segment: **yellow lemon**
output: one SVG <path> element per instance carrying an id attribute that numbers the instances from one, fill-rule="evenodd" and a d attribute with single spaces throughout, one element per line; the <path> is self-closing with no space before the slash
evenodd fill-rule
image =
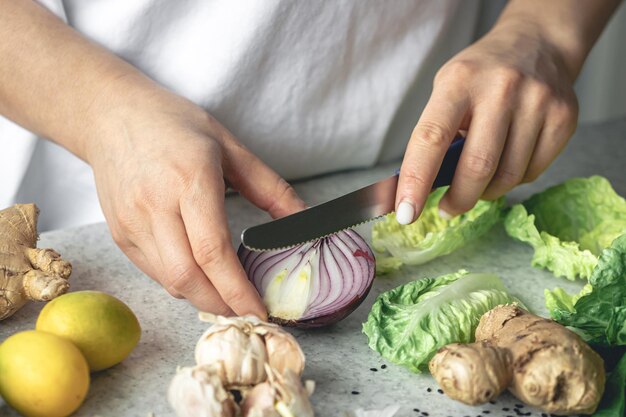
<path id="1" fill-rule="evenodd" d="M 76 410 L 84 400 L 89 387 L 89 370 L 87 362 L 77 347 L 67 340 L 49 333 L 31 330 L 18 333 L 6 339 L 0 346 L 0 394 L 8 404 L 26 417 L 66 417 Z"/>
<path id="2" fill-rule="evenodd" d="M 141 330 L 138 320 L 130 308 L 120 300 L 108 294 L 95 291 L 80 291 L 66 294 L 56 298 L 50 302 L 42 309 L 36 324 L 36 329 L 49 332 L 69 339 L 79 348 L 85 357 L 92 371 L 96 371 L 108 368 L 124 360 L 136 346 L 140 338 Z"/>

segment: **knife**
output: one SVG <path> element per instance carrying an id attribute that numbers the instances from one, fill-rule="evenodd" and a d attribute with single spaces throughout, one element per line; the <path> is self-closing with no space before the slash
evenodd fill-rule
<path id="1" fill-rule="evenodd" d="M 339 231 L 351 228 L 395 211 L 395 199 L 399 173 L 399 169 L 395 175 L 372 184 L 337 198 L 317 205 L 285 217 L 245 229 L 241 235 L 242 244 L 250 250 L 259 251 L 267 251 L 287 248 L 328 236 Z M 444 157 L 442 164 L 433 184 L 433 189 L 446 185 L 450 185 L 465 141 L 463 137 L 457 137 L 452 143 Z"/>

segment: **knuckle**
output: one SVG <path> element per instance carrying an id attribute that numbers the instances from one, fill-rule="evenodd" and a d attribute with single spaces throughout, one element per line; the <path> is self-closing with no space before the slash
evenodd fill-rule
<path id="1" fill-rule="evenodd" d="M 117 211 L 115 215 L 116 216 L 115 220 L 119 227 L 115 231 L 114 239 L 128 239 L 128 235 L 133 235 L 137 233 L 142 230 L 142 222 L 139 217 L 133 209 L 123 209 Z"/>
<path id="2" fill-rule="evenodd" d="M 124 211 L 129 214 L 132 212 L 144 213 L 153 211 L 163 205 L 163 200 L 158 192 L 155 188 L 145 184 L 134 191 L 134 197 L 128 208 Z"/>
<path id="3" fill-rule="evenodd" d="M 430 121 L 421 121 L 416 129 L 415 136 L 417 140 L 417 145 L 432 148 L 447 148 L 448 145 L 453 135 L 452 129 L 438 122 Z"/>
<path id="4" fill-rule="evenodd" d="M 517 69 L 513 67 L 505 65 L 501 65 L 494 69 L 495 73 L 495 78 L 501 82 L 513 84 L 519 84 L 524 78 L 524 74 Z"/>
<path id="5" fill-rule="evenodd" d="M 522 182 L 524 183 L 528 183 L 533 182 L 540 176 L 541 172 L 540 170 L 536 169 L 529 169 L 525 174 Z"/>
<path id="6" fill-rule="evenodd" d="M 531 102 L 531 106 L 535 109 L 544 109 L 550 102 L 554 100 L 555 94 L 554 90 L 548 85 L 542 82 L 538 81 L 533 81 L 529 89 L 528 97 Z"/>
<path id="7" fill-rule="evenodd" d="M 483 194 L 480 199 L 486 200 L 490 200 L 492 201 L 497 199 L 506 193 L 506 191 L 500 190 L 490 186 Z"/>
<path id="8" fill-rule="evenodd" d="M 493 81 L 500 91 L 504 93 L 509 94 L 515 90 L 521 85 L 525 78 L 524 74 L 518 70 L 514 68 L 507 66 L 501 66 L 494 69 Z"/>
<path id="9" fill-rule="evenodd" d="M 469 153 L 465 158 L 464 163 L 465 175 L 474 180 L 482 181 L 490 179 L 493 175 L 497 167 L 497 160 L 493 157 L 484 153 Z"/>
<path id="10" fill-rule="evenodd" d="M 205 151 L 210 157 L 212 161 L 222 161 L 224 158 L 224 151 L 222 145 L 218 141 L 214 140 L 210 140 L 203 142 L 206 147 Z M 240 144 L 236 141 L 232 141 L 234 146 Z"/>
<path id="11" fill-rule="evenodd" d="M 550 112 L 551 121 L 554 125 L 556 130 L 561 131 L 568 132 L 572 131 L 576 124 L 578 116 L 578 105 L 576 100 L 572 101 L 560 101 L 554 104 Z"/>
<path id="12" fill-rule="evenodd" d="M 412 187 L 425 187 L 430 188 L 431 184 L 423 176 L 413 169 L 402 169 L 402 175 L 405 180 L 406 181 L 411 184 Z"/>
<path id="13" fill-rule="evenodd" d="M 184 296 L 183 296 L 172 288 L 166 287 L 165 289 L 173 298 L 180 299 L 184 299 Z"/>
<path id="14" fill-rule="evenodd" d="M 194 282 L 196 277 L 196 269 L 194 265 L 180 263 L 182 264 L 176 264 L 171 267 L 169 274 L 165 279 L 166 289 L 172 296 L 179 298 L 183 294 L 189 293 L 195 286 Z"/>
<path id="15" fill-rule="evenodd" d="M 225 238 L 220 239 L 213 238 L 211 239 L 205 239 L 199 242 L 193 250 L 193 254 L 196 261 L 201 267 L 210 267 L 223 261 L 226 257 L 227 252 L 230 247 L 229 243 L 227 243 Z"/>
<path id="16" fill-rule="evenodd" d="M 281 204 L 285 201 L 285 198 L 290 197 L 295 197 L 296 193 L 292 186 L 288 182 L 282 178 L 278 178 L 276 186 L 274 188 L 273 197 L 269 199 L 270 203 L 266 210 L 271 213 L 277 210 Z"/>
<path id="17" fill-rule="evenodd" d="M 451 61 L 450 61 L 440 68 L 435 75 L 435 84 L 449 80 L 454 80 L 455 83 L 458 80 L 468 79 L 474 76 L 478 69 L 478 65 L 473 61 L 465 59 L 456 59 Z"/>
<path id="18" fill-rule="evenodd" d="M 513 99 L 518 95 L 520 87 L 524 81 L 525 76 L 517 70 L 513 68 L 505 66 L 499 66 L 501 67 L 494 68 L 490 74 L 491 78 L 489 93 L 481 96 L 480 100 L 486 100 L 504 107 L 510 107 Z"/>
<path id="19" fill-rule="evenodd" d="M 518 171 L 505 168 L 499 168 L 494 175 L 493 181 L 510 188 L 521 183 L 524 177 L 524 173 Z"/>
<path id="20" fill-rule="evenodd" d="M 244 304 L 247 300 L 247 294 L 244 288 L 232 286 L 223 294 L 222 293 L 223 298 L 227 305 L 232 306 L 240 305 Z"/>

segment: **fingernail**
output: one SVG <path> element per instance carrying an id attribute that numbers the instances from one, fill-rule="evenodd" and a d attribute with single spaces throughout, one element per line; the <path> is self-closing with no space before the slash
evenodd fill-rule
<path id="1" fill-rule="evenodd" d="M 407 225 L 413 222 L 415 214 L 415 210 L 413 204 L 407 201 L 402 201 L 398 206 L 396 213 L 396 218 L 399 224 Z"/>
<path id="2" fill-rule="evenodd" d="M 439 207 L 438 213 L 440 218 L 444 219 L 445 220 L 450 220 L 455 216 L 453 216 L 444 210 L 440 208 Z"/>

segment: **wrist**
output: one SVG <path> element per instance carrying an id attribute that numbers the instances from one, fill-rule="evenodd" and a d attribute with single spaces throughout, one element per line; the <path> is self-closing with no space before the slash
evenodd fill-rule
<path id="1" fill-rule="evenodd" d="M 555 23 L 549 24 L 545 22 L 520 13 L 504 15 L 489 33 L 497 36 L 504 35 L 514 39 L 525 40 L 531 39 L 541 48 L 552 56 L 553 62 L 560 66 L 568 80 L 573 84 L 579 73 L 590 47 L 584 42 L 578 41 L 578 35 L 574 35 L 575 30 L 567 31 L 562 29 L 554 30 Z M 520 42 L 523 46 L 527 42 Z"/>
<path id="2" fill-rule="evenodd" d="M 154 95 L 159 86 L 140 73 L 133 71 L 109 75 L 102 78 L 101 84 L 94 95 L 85 113 L 87 124 L 81 139 L 77 141 L 77 155 L 92 165 L 96 157 L 104 155 L 106 150 L 116 146 L 115 141 L 123 140 L 124 132 L 133 121 L 137 119 L 137 114 L 142 111 L 149 111 L 146 106 L 151 103 L 150 94 Z"/>
<path id="3" fill-rule="evenodd" d="M 516 31 L 523 36 L 533 36 L 541 38 L 542 42 L 549 45 L 560 57 L 572 82 L 576 79 L 588 54 L 612 15 L 622 0 L 587 1 L 573 2 L 568 0 L 510 0 L 493 29 L 499 31 L 503 29 Z"/>
<path id="4" fill-rule="evenodd" d="M 89 117 L 91 124 L 88 129 L 90 134 L 84 136 L 82 143 L 82 156 L 91 166 L 99 158 L 110 153 L 112 149 L 125 149 L 129 146 L 141 146 L 137 141 L 153 141 L 158 138 L 145 136 L 142 132 L 159 125 L 166 129 L 172 126 L 172 120 L 179 129 L 185 127 L 202 130 L 211 118 L 201 107 L 161 86 L 137 70 L 109 78 L 89 106 Z"/>

